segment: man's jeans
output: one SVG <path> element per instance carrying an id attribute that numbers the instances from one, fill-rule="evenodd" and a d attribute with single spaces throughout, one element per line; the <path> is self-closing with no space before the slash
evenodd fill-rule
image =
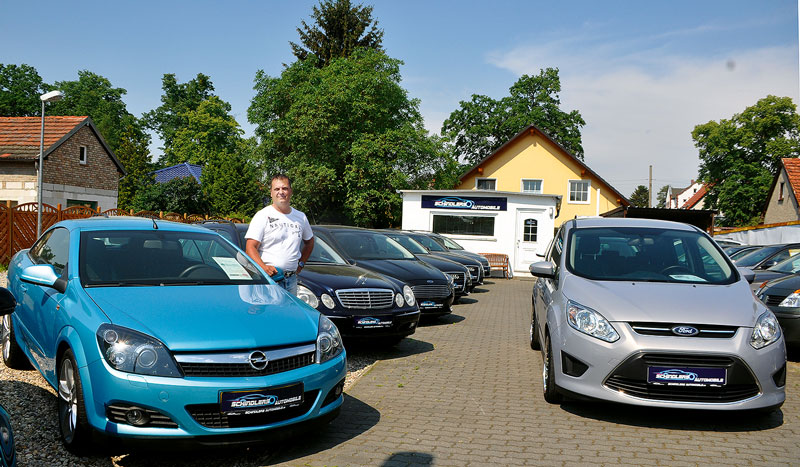
<path id="1" fill-rule="evenodd" d="M 295 296 L 297 295 L 297 275 L 293 274 L 288 277 L 284 277 L 283 281 L 276 282 L 280 285 Z"/>

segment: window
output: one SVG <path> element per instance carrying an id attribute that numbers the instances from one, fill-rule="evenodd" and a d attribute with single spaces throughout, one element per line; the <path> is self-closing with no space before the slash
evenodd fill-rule
<path id="1" fill-rule="evenodd" d="M 494 236 L 494 230 L 495 218 L 486 216 L 462 216 L 440 215 L 433 215 L 433 232 L 443 234 L 473 235 L 478 236 Z"/>
<path id="2" fill-rule="evenodd" d="M 530 193 L 542 193 L 542 179 L 522 179 L 522 191 Z"/>
<path id="3" fill-rule="evenodd" d="M 483 190 L 496 190 L 496 179 L 480 179 L 480 178 L 476 180 L 476 188 Z"/>
<path id="4" fill-rule="evenodd" d="M 784 192 L 785 182 L 780 182 L 780 188 L 778 201 L 783 201 L 784 197 Z"/>
<path id="5" fill-rule="evenodd" d="M 79 163 L 85 165 L 87 162 L 87 149 L 84 145 L 79 148 Z"/>
<path id="6" fill-rule="evenodd" d="M 29 255 L 34 264 L 51 264 L 56 274 L 60 277 L 67 263 L 69 254 L 69 232 L 63 228 L 57 228 L 48 232 L 35 244 L 30 248 Z"/>
<path id="7" fill-rule="evenodd" d="M 536 219 L 525 219 L 524 223 L 523 240 L 525 242 L 537 242 L 537 237 L 538 223 Z"/>
<path id="8" fill-rule="evenodd" d="M 569 203 L 587 204 L 590 202 L 589 198 L 590 180 L 569 180 Z"/>
<path id="9" fill-rule="evenodd" d="M 97 201 L 80 200 L 72 199 L 67 199 L 67 207 L 80 206 L 85 206 L 93 210 L 97 210 Z"/>

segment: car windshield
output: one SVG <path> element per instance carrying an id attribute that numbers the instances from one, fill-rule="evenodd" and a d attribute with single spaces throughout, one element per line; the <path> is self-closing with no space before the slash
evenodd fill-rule
<path id="1" fill-rule="evenodd" d="M 409 236 L 388 234 L 391 238 L 395 240 L 412 253 L 416 255 L 419 254 L 429 254 L 425 247 Z"/>
<path id="2" fill-rule="evenodd" d="M 569 241 L 568 269 L 578 275 L 592 279 L 609 280 L 727 284 L 736 281 L 733 269 L 723 254 L 709 238 L 695 231 L 672 230 L 625 227 L 608 228 L 589 228 L 572 230 Z"/>
<path id="3" fill-rule="evenodd" d="M 736 266 L 749 267 L 754 266 L 760 263 L 765 259 L 779 250 L 782 246 L 777 245 L 773 246 L 766 246 L 743 256 L 737 259 L 736 262 Z"/>
<path id="4" fill-rule="evenodd" d="M 445 252 L 448 250 L 432 238 L 425 235 L 412 235 L 411 237 L 417 241 L 426 248 L 431 251 L 438 252 Z"/>
<path id="5" fill-rule="evenodd" d="M 753 247 L 746 247 L 734 250 L 731 250 L 728 254 L 732 260 L 736 260 L 748 254 L 753 252 L 762 247 L 757 246 Z"/>
<path id="6" fill-rule="evenodd" d="M 453 240 L 447 237 L 441 236 L 439 237 L 447 248 L 453 250 L 464 250 L 464 248 L 459 244 Z"/>
<path id="7" fill-rule="evenodd" d="M 338 264 L 347 264 L 347 262 L 329 245 L 322 239 L 318 237 L 315 237 L 314 246 L 312 252 L 307 261 L 309 263 Z"/>
<path id="8" fill-rule="evenodd" d="M 333 236 L 342 247 L 347 255 L 356 260 L 364 260 L 383 259 L 387 260 L 408 259 L 415 259 L 414 255 L 394 240 L 385 235 L 366 231 L 351 231 L 341 230 L 333 232 Z"/>
<path id="9" fill-rule="evenodd" d="M 775 265 L 766 270 L 785 273 L 790 274 L 797 273 L 800 269 L 800 255 L 794 255 Z"/>
<path id="10" fill-rule="evenodd" d="M 256 266 L 249 261 L 246 256 L 215 233 L 205 233 L 163 230 L 112 230 L 108 231 L 86 231 L 81 233 L 79 255 L 79 273 L 83 287 L 163 285 L 205 285 L 269 283 Z"/>

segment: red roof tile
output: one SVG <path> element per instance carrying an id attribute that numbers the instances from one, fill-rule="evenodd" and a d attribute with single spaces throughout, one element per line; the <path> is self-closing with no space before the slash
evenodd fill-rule
<path id="1" fill-rule="evenodd" d="M 0 152 L 3 158 L 28 158 L 37 156 L 41 137 L 41 117 L 0 117 Z M 89 117 L 84 116 L 45 116 L 45 128 L 44 141 L 45 151 Z"/>
<path id="2" fill-rule="evenodd" d="M 789 181 L 793 192 L 796 199 L 800 199 L 800 176 L 800 158 L 783 158 L 782 162 L 786 170 Z"/>
<path id="3" fill-rule="evenodd" d="M 709 185 L 703 184 L 699 190 L 693 194 L 693 196 L 688 199 L 680 208 L 683 209 L 692 209 L 707 193 Z"/>

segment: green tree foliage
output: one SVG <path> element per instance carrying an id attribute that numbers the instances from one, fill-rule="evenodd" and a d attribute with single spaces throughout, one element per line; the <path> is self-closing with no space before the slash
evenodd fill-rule
<path id="1" fill-rule="evenodd" d="M 583 161 L 583 152 L 580 129 L 586 124 L 577 109 L 567 112 L 561 110 L 559 94 L 562 88 L 557 68 L 548 68 L 543 70 L 536 76 L 523 75 L 510 89 L 510 95 L 497 100 L 484 95 L 473 95 L 470 101 L 461 101 L 459 109 L 454 111 L 443 124 L 442 134 L 452 140 L 458 157 L 470 167 L 489 155 L 515 135 L 532 123 L 574 155 Z"/>
<path id="2" fill-rule="evenodd" d="M 135 194 L 132 208 L 136 211 L 144 210 L 183 213 L 204 214 L 209 212 L 209 203 L 204 194 L 199 183 L 192 177 L 174 178 L 166 183 L 152 182 L 140 188 Z"/>
<path id="3" fill-rule="evenodd" d="M 311 53 L 317 57 L 316 65 L 320 67 L 327 66 L 333 59 L 347 57 L 357 48 L 369 48 L 381 50 L 383 31 L 377 27 L 377 22 L 372 19 L 373 6 L 352 5 L 350 0 L 322 0 L 318 6 L 313 6 L 313 12 L 311 16 L 314 20 L 314 24 L 310 27 L 305 21 L 301 21 L 301 28 L 297 28 L 302 46 L 290 41 L 293 54 L 300 60 L 306 60 Z"/>
<path id="4" fill-rule="evenodd" d="M 293 204 L 307 213 L 311 221 L 335 221 L 364 226 L 398 225 L 401 211 L 401 197 L 395 190 L 430 187 L 445 182 L 456 163 L 445 151 L 439 139 L 429 137 L 423 127 L 417 100 L 410 99 L 400 84 L 399 62 L 374 49 L 359 49 L 348 58 L 335 58 L 328 66 L 320 68 L 315 55 L 286 67 L 280 77 L 270 77 L 259 70 L 255 82 L 256 94 L 248 111 L 249 121 L 256 125 L 256 134 L 260 140 L 258 152 L 263 159 L 262 166 L 270 172 L 286 172 L 293 180 Z"/>
<path id="5" fill-rule="evenodd" d="M 163 94 L 161 98 L 162 105 L 155 109 L 144 114 L 143 118 L 148 128 L 152 129 L 160 137 L 164 144 L 164 153 L 166 161 L 171 164 L 183 162 L 174 157 L 174 143 L 177 133 L 188 126 L 191 112 L 196 111 L 202 102 L 207 101 L 213 94 L 214 88 L 209 76 L 199 73 L 195 78 L 186 83 L 179 84 L 174 74 L 165 74 L 162 78 L 162 86 Z"/>
<path id="6" fill-rule="evenodd" d="M 154 180 L 151 174 L 155 167 L 150 161 L 149 145 L 151 137 L 139 127 L 130 123 L 121 133 L 120 144 L 115 153 L 117 157 L 126 169 L 127 175 L 120 179 L 118 191 L 118 207 L 125 209 L 132 209 L 134 205 L 133 201 L 139 189 L 146 186 Z"/>
<path id="7" fill-rule="evenodd" d="M 241 142 L 238 150 L 226 153 L 219 153 L 207 159 L 204 166 L 201 180 L 204 193 L 209 201 L 211 212 L 220 216 L 226 216 L 234 213 L 248 217 L 252 217 L 258 209 L 264 206 L 269 190 L 260 180 L 260 175 L 255 166 L 246 155 L 254 152 L 256 140 L 252 138 Z"/>
<path id="8" fill-rule="evenodd" d="M 164 163 L 168 166 L 186 162 L 205 166 L 208 161 L 221 154 L 229 154 L 235 152 L 242 139 L 243 131 L 234 118 L 230 115 L 231 107 L 229 103 L 223 101 L 216 96 L 212 96 L 200 102 L 195 109 L 185 111 L 180 115 L 186 124 L 176 130 L 173 137 L 170 149 L 165 155 Z"/>
<path id="9" fill-rule="evenodd" d="M 635 189 L 629 198 L 632 205 L 638 207 L 648 207 L 649 201 L 649 191 L 647 187 L 643 185 L 638 185 Z"/>
<path id="10" fill-rule="evenodd" d="M 796 106 L 789 97 L 778 97 L 769 95 L 728 120 L 713 121 L 695 126 L 692 136 L 699 151 L 700 163 L 699 176 L 702 181 L 711 185 L 705 204 L 706 208 L 721 210 L 727 224 L 733 226 L 753 225 L 760 222 L 762 210 L 769 195 L 769 189 L 780 166 L 780 158 L 800 157 L 800 117 L 796 112 Z"/>
<path id="11" fill-rule="evenodd" d="M 58 81 L 51 88 L 63 91 L 65 96 L 62 100 L 49 104 L 46 111 L 46 115 L 60 115 L 89 116 L 111 149 L 116 152 L 122 143 L 122 133 L 131 128 L 139 128 L 136 117 L 129 113 L 122 97 L 128 92 L 122 88 L 115 88 L 107 78 L 86 70 L 78 71 L 78 81 Z"/>
<path id="12" fill-rule="evenodd" d="M 666 208 L 667 196 L 668 191 L 670 187 L 669 185 L 664 185 L 657 193 L 657 202 L 656 207 L 661 208 Z"/>
<path id="13" fill-rule="evenodd" d="M 6 65 L 0 63 L 0 116 L 13 117 L 40 115 L 41 103 L 39 96 L 45 92 L 42 79 L 35 68 L 25 64 L 19 65 L 10 64 Z"/>

